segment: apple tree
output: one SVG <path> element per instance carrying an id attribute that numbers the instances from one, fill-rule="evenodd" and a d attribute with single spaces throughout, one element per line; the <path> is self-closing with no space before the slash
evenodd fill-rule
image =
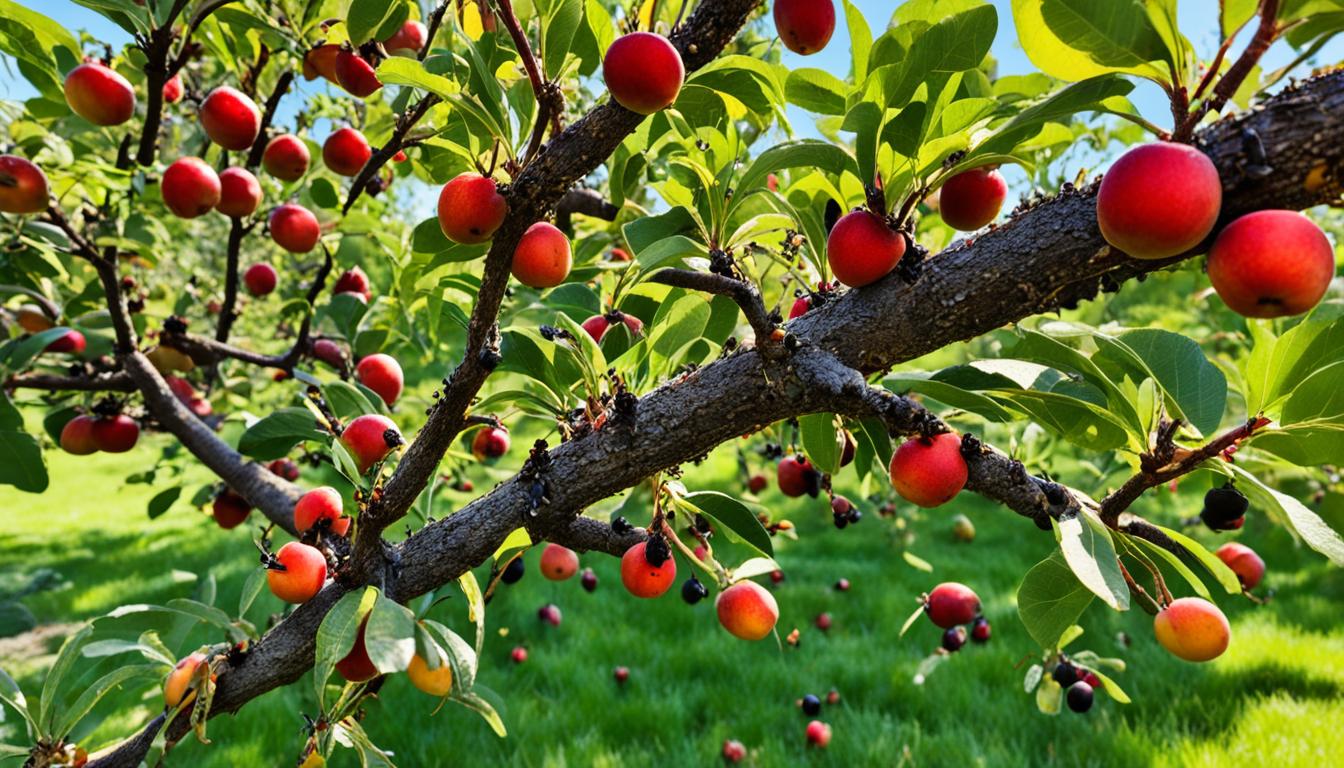
<path id="1" fill-rule="evenodd" d="M 277 686 L 311 684 L 322 709 L 292 751 L 302 766 L 321 765 L 338 748 L 390 765 L 352 715 L 387 676 L 406 672 L 421 691 L 471 707 L 503 734 L 493 695 L 475 683 L 489 595 L 525 548 L 541 547 L 547 576 L 573 577 L 576 550 L 618 555 L 632 599 L 663 595 L 694 569 L 728 633 L 753 641 L 773 634 L 779 606 L 755 580 L 776 570 L 772 538 L 796 533 L 759 501 L 763 489 L 829 499 L 836 526 L 980 493 L 1059 545 L 1019 583 L 1019 614 L 1042 653 L 1025 681 L 1043 712 L 1128 697 L 1095 652 L 1074 649 L 1080 616 L 1095 605 L 1154 614 L 1154 639 L 1183 660 L 1214 659 L 1232 639 L 1218 602 L 1252 595 L 1265 566 L 1245 542 L 1214 552 L 1141 514 L 1146 493 L 1185 478 L 1207 484 L 1203 524 L 1236 530 L 1253 508 L 1338 565 L 1344 545 L 1309 500 L 1336 481 L 1322 466 L 1344 463 L 1344 321 L 1333 282 L 1344 159 L 1344 72 L 1325 70 L 1292 80 L 1344 26 L 1342 0 L 1220 0 L 1218 48 L 1200 52 L 1177 26 L 1176 0 L 1013 0 L 1009 15 L 980 0 L 909 0 L 887 18 L 866 19 L 848 0 L 644 0 L 75 0 L 122 28 L 132 41 L 118 49 L 12 2 L 0 0 L 0 50 L 36 95 L 0 106 L 0 278 L 5 336 L 0 349 L 0 481 L 39 495 L 50 485 L 44 454 L 139 451 L 147 469 L 128 480 L 161 486 L 149 516 L 207 507 L 221 528 L 249 525 L 262 558 L 238 606 L 217 605 L 205 580 L 192 598 L 120 608 L 69 637 L 39 691 L 23 691 L 0 673 L 0 698 L 27 726 L 26 765 L 137 766 Z M 971 587 L 946 582 L 922 597 L 915 613 L 940 626 L 946 651 L 990 636 Z M 80 745 L 71 734 L 110 707 L 111 691 L 163 687 L 162 712 L 116 743 Z M 1175 328 L 1122 311 L 1125 299 L 1174 280 L 1196 294 Z M 736 452 L 744 472 L 739 495 L 699 489 L 694 462 L 713 450 Z M 782 65 L 781 46 L 806 56 L 826 47 L 837 23 L 850 31 L 847 72 Z M 998 77 L 990 45 L 1013 27 L 1037 73 Z M 447 591 L 463 594 L 476 636 L 463 638 L 435 617 Z M 1170 104 L 1170 116 L 1142 115 L 1129 98 L 1137 83 L 1156 84 Z M 904 364 L 963 341 L 967 362 L 928 372 Z M 514 474 L 481 494 L 464 468 L 492 461 Z M 267 590 L 290 608 L 268 625 L 253 608 Z M 1009 167 L 1033 190 L 1005 215 Z M 191 627 L 208 627 L 212 644 L 182 647 Z M 436 215 L 414 214 L 427 189 L 437 196 Z M 1262 63 L 1276 45 L 1290 56 L 1281 70 Z M 833 478 L 861 487 L 862 499 L 836 494 Z M 204 486 L 185 479 L 196 464 L 216 477 Z"/>

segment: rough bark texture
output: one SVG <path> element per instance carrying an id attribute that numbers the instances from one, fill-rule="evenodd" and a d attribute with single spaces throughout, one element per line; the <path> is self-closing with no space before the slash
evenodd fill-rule
<path id="1" fill-rule="evenodd" d="M 487 559 L 512 529 L 525 524 L 535 537 L 618 554 L 640 535 L 617 536 L 603 523 L 578 517 L 584 508 L 657 472 L 693 458 L 726 440 L 786 417 L 821 411 L 881 415 L 894 433 L 914 431 L 928 424 L 917 402 L 871 389 L 861 376 L 1023 318 L 1093 297 L 1103 276 L 1114 284 L 1179 261 L 1145 262 L 1130 259 L 1106 246 L 1095 224 L 1095 187 L 1040 202 L 984 236 L 955 245 L 926 262 L 919 278 L 907 286 L 895 275 L 833 301 L 788 325 L 802 345 L 794 354 L 775 360 L 746 349 L 666 384 L 640 399 L 633 416 L 611 417 L 602 429 L 551 450 L 546 470 L 522 473 L 456 513 L 417 532 L 390 553 L 400 566 L 368 574 L 394 598 L 403 601 L 447 582 Z M 1333 73 L 1293 89 L 1242 117 L 1224 121 L 1202 132 L 1202 144 L 1224 174 L 1224 218 L 1267 207 L 1301 208 L 1340 200 L 1344 148 L 1334 139 L 1344 132 L 1344 73 Z M 486 276 L 470 330 L 473 343 L 448 388 L 459 396 L 436 409 L 387 487 L 380 527 L 398 518 L 418 494 L 464 420 L 466 406 L 490 370 L 479 354 L 488 348 L 513 246 L 525 227 L 545 213 L 574 182 L 602 160 L 641 118 L 607 104 L 590 113 L 545 147 L 510 191 L 511 212 L 487 259 Z M 300 677 L 312 663 L 314 638 L 321 619 L 348 587 L 334 583 L 264 636 L 236 666 L 221 673 L 213 713 L 235 711 L 248 700 Z M 1039 484 L 1003 455 L 971 445 L 968 449 L 972 488 L 1039 522 L 1052 510 Z M 690 70 L 705 63 L 735 34 L 756 0 L 705 2 L 675 38 Z M 140 353 L 130 352 L 127 366 L 153 409 L 163 409 L 189 425 L 191 421 Z M 218 471 L 241 491 L 265 497 L 258 504 L 279 506 L 289 489 L 257 481 L 237 455 L 218 459 Z M 134 739 L 89 763 L 93 766 L 135 766 L 145 748 Z M 201 435 L 179 423 L 182 441 L 197 454 L 219 450 Z M 185 718 L 170 728 L 170 739 L 185 732 Z M 1264 148 L 1263 161 L 1247 138 L 1253 134 Z M 538 482 L 548 502 L 533 503 Z M 1273 171 L 1266 176 L 1253 167 L 1267 163 Z"/>

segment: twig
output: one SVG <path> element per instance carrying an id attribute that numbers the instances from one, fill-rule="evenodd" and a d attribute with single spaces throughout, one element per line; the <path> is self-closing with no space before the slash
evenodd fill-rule
<path id="1" fill-rule="evenodd" d="M 1260 8 L 1260 23 L 1253 37 L 1239 58 L 1218 81 L 1211 96 L 1190 113 L 1183 123 L 1176 126 L 1173 135 L 1173 141 L 1188 142 L 1195 128 L 1210 111 L 1217 113 L 1235 93 L 1278 35 L 1277 17 L 1279 0 L 1262 0 Z"/>
<path id="2" fill-rule="evenodd" d="M 246 169 L 255 170 L 261 162 L 265 147 L 268 141 L 268 130 L 276 112 L 280 101 L 288 90 L 295 76 L 294 69 L 286 69 L 279 77 L 271 94 L 266 100 L 257 137 L 246 158 Z"/>
<path id="3" fill-rule="evenodd" d="M 780 346 L 773 337 L 776 325 L 765 309 L 760 293 L 752 283 L 716 274 L 696 272 L 676 269 L 662 269 L 648 278 L 652 282 L 730 297 L 738 304 L 755 333 L 757 348 L 767 355 L 772 354 L 771 350 L 777 350 Z"/>
<path id="4" fill-rule="evenodd" d="M 440 27 L 442 20 L 452 1 L 453 0 L 442 0 L 431 14 L 427 28 L 426 43 L 417 56 L 420 61 L 424 60 L 428 54 L 431 48 L 435 37 Z"/>
<path id="5" fill-rule="evenodd" d="M 1131 477 L 1117 489 L 1106 496 L 1100 503 L 1100 516 L 1108 525 L 1115 527 L 1121 513 L 1126 511 L 1146 490 L 1162 485 L 1199 468 L 1202 463 L 1218 456 L 1230 447 L 1252 436 L 1255 431 L 1267 425 L 1268 420 L 1259 417 L 1250 419 L 1245 423 L 1226 432 L 1197 449 L 1188 450 L 1177 447 L 1171 459 L 1158 466 L 1143 469 Z"/>
<path id="6" fill-rule="evenodd" d="M 391 137 L 379 150 L 374 153 L 353 181 L 342 211 L 343 215 L 348 213 L 369 182 L 381 169 L 402 147 L 408 133 L 439 99 L 433 94 L 427 94 L 412 108 L 398 117 L 396 127 Z"/>
<path id="7" fill-rule="evenodd" d="M 136 386 L 130 377 L 124 371 L 91 377 L 85 376 L 66 376 L 50 374 L 27 374 L 14 376 L 3 383 L 3 389 L 16 389 L 21 388 L 50 391 L 121 392 L 131 392 L 136 390 Z"/>
<path id="8" fill-rule="evenodd" d="M 553 132 L 560 132 L 559 115 L 561 108 L 557 107 L 559 92 L 548 85 L 514 11 L 510 0 L 494 0 L 500 10 L 500 15 L 519 53 L 528 76 L 538 108 L 531 136 L 524 157 L 526 162 L 534 158 L 544 137 L 547 121 L 551 122 Z"/>

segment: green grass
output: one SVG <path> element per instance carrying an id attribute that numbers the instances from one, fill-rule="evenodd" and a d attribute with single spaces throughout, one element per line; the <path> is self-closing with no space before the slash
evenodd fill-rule
<path id="1" fill-rule="evenodd" d="M 743 740 L 755 766 L 978 765 L 1344 765 L 1344 740 L 1337 734 L 1344 696 L 1344 574 L 1258 518 L 1243 532 L 1269 562 L 1270 606 L 1223 598 L 1234 627 L 1233 647 L 1222 659 L 1207 665 L 1183 664 L 1155 646 L 1149 617 L 1136 610 L 1121 616 L 1096 605 L 1082 619 L 1088 633 L 1075 646 L 1126 659 L 1129 669 L 1115 678 L 1135 700 L 1128 707 L 1101 697 L 1090 715 L 1042 716 L 1022 689 L 1022 659 L 1038 652 L 1015 616 L 1014 593 L 1024 569 L 1051 552 L 1052 539 L 1021 518 L 969 495 L 912 521 L 910 550 L 936 565 L 932 574 L 913 569 L 900 557 L 905 536 L 870 512 L 858 527 L 834 531 L 822 502 L 786 500 L 768 491 L 765 501 L 800 525 L 800 542 L 778 541 L 778 555 L 789 577 L 775 589 L 781 608 L 780 632 L 802 628 L 799 649 L 734 640 L 717 626 L 710 601 L 688 608 L 672 592 L 657 601 L 637 601 L 622 590 L 615 558 L 583 556 L 601 579 L 595 594 L 584 593 L 576 580 L 555 585 L 542 579 L 529 552 L 529 574 L 518 585 L 502 588 L 487 611 L 488 635 L 479 680 L 504 697 L 509 738 L 497 740 L 477 716 L 454 704 L 431 716 L 436 703 L 396 677 L 368 707 L 364 727 L 402 765 L 632 766 L 713 764 L 724 738 Z M 189 595 L 192 584 L 173 570 L 217 575 L 220 605 L 231 610 L 255 557 L 244 528 L 225 533 L 181 505 L 159 520 L 146 521 L 144 508 L 154 489 L 119 484 L 142 456 L 74 458 L 51 452 L 53 487 L 41 498 L 0 490 L 0 508 L 8 510 L 0 547 L 3 569 L 58 568 L 73 585 L 26 601 L 44 622 L 95 617 L 117 605 Z M 316 712 L 308 682 L 273 693 L 210 725 L 211 746 L 186 741 L 168 757 L 168 766 L 288 765 L 302 744 L 301 713 Z M 938 630 L 921 620 L 903 640 L 897 634 L 917 595 L 942 580 L 963 581 L 980 592 L 995 633 L 988 647 L 969 646 L 917 686 L 912 679 L 917 664 L 938 644 Z M 834 686 L 843 699 L 820 716 L 834 727 L 834 741 L 825 753 L 804 748 L 804 717 L 793 702 L 806 692 L 822 694 Z M 157 693 L 148 692 L 143 702 L 103 724 L 93 740 L 126 733 L 157 707 Z M 41 657 L 3 659 L 30 692 L 40 681 Z M 970 514 L 979 531 L 973 545 L 952 542 L 949 519 L 955 510 Z M 725 456 L 692 470 L 687 477 L 726 486 L 730 463 Z M 541 625 L 535 611 L 546 601 L 560 605 L 565 617 L 559 629 Z M 1171 523 L 1181 503 L 1165 494 L 1147 510 Z M 454 598 L 435 610 L 462 628 L 462 600 Z M 812 619 L 823 610 L 835 618 L 829 634 L 811 628 Z M 531 656 L 521 667 L 508 661 L 510 649 L 522 642 Z M 617 664 L 631 668 L 631 681 L 622 689 L 611 678 Z M 333 766 L 357 765 L 350 752 L 337 752 Z M 257 621 L 278 605 L 268 601 L 249 615 Z M 831 588 L 841 575 L 854 584 L 846 594 Z"/>

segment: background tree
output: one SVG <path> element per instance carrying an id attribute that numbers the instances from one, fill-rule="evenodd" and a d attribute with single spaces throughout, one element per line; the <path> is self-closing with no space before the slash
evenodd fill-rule
<path id="1" fill-rule="evenodd" d="M 1300 64 L 1264 73 L 1260 57 L 1280 39 L 1307 60 L 1340 30 L 1344 5 L 1264 2 L 1221 5 L 1221 45 L 1207 64 L 1175 26 L 1175 3 L 1013 2 L 1013 24 L 1040 74 L 996 79 L 989 50 L 1002 19 L 981 2 L 906 2 L 877 37 L 851 4 L 841 4 L 852 45 L 849 75 L 781 67 L 775 37 L 800 54 L 825 46 L 837 17 L 830 3 L 776 2 L 771 20 L 756 0 L 621 6 L 588 1 L 411 4 L 396 0 L 294 3 L 160 2 L 94 4 L 135 39 L 121 51 L 78 38 L 42 15 L 1 0 L 0 45 L 39 94 L 9 114 L 0 198 L 8 229 L 3 270 L 11 338 L 0 351 L 5 384 L 2 481 L 33 493 L 49 486 L 42 451 L 132 451 L 143 429 L 171 434 L 148 478 L 176 477 L 199 461 L 219 478 L 193 495 L 227 529 L 259 512 L 262 561 L 236 614 L 200 598 L 123 609 L 72 636 L 36 697 L 0 678 L 5 703 L 27 718 L 31 765 L 80 763 L 72 732 L 110 690 L 166 678 L 164 713 L 87 764 L 132 765 L 312 668 L 320 712 L 298 758 L 319 765 L 339 744 L 386 763 L 353 715 L 389 674 L 407 671 L 418 688 L 465 703 L 503 731 L 490 694 L 474 684 L 488 596 L 521 549 L 550 542 L 542 568 L 560 578 L 578 570 L 567 549 L 621 555 L 624 586 L 641 598 L 662 594 L 695 567 L 729 633 L 756 640 L 773 632 L 779 608 L 754 578 L 776 571 L 771 538 L 793 530 L 756 502 L 759 480 L 744 498 L 697 490 L 692 462 L 737 437 L 745 467 L 777 458 L 776 483 L 785 495 L 828 495 L 837 528 L 859 521 L 856 503 L 832 491 L 842 471 L 855 473 L 864 505 L 941 506 L 965 488 L 999 502 L 1055 535 L 1060 549 L 1022 577 L 1018 610 L 1043 654 L 1026 679 L 1043 712 L 1090 707 L 1095 688 L 1127 700 L 1095 652 L 1063 652 L 1091 601 L 1155 613 L 1154 637 L 1180 658 L 1206 660 L 1227 648 L 1227 622 L 1210 598 L 1256 586 L 1255 553 L 1219 554 L 1133 511 L 1144 492 L 1200 472 L 1208 527 L 1240 528 L 1249 500 L 1338 565 L 1344 542 L 1298 495 L 1343 458 L 1338 306 L 1320 303 L 1334 274 L 1335 251 L 1319 225 L 1293 211 L 1340 200 L 1341 75 L 1327 72 L 1261 97 Z M 1206 253 L 1210 282 L 1232 314 L 1213 300 L 1183 331 L 1116 324 L 1098 295 L 1154 272 L 1192 273 L 1190 257 Z M 930 666 L 988 631 L 972 589 L 944 583 L 917 606 L 947 633 Z M 457 581 L 476 628 L 474 644 L 430 616 L 443 587 Z M 1126 101 L 1136 79 L 1156 82 L 1169 97 L 1173 130 L 1161 130 Z M 1006 195 L 1002 165 L 1020 165 L 1043 191 L 994 227 Z M 462 467 L 507 456 L 518 473 L 473 500 Z M 931 373 L 892 368 L 968 338 L 975 361 Z M 442 186 L 436 216 L 413 224 L 400 219 L 413 179 Z M 1074 147 L 1137 143 L 1098 184 Z M 246 618 L 264 586 L 295 608 L 268 628 Z M 421 414 L 403 399 L 404 371 L 443 377 Z M 826 140 L 790 139 L 786 102 L 816 113 Z M 281 106 L 299 76 L 339 86 L 290 112 Z M 76 689 L 71 673 L 92 658 L 107 658 L 105 674 Z M 340 488 L 300 486 L 292 453 Z M 164 514 L 186 491 L 177 482 L 154 499 L 149 514 Z M 205 624 L 212 643 L 183 654 L 192 623 Z M 1074 308 L 1068 322 L 1010 323 Z M 1167 581 L 1174 573 L 1199 596 L 1176 599 Z M 831 732 L 819 722 L 807 738 L 823 747 Z M 1230 102 L 1258 107 L 1217 121 Z M 486 585 L 471 569 L 491 563 Z"/>

